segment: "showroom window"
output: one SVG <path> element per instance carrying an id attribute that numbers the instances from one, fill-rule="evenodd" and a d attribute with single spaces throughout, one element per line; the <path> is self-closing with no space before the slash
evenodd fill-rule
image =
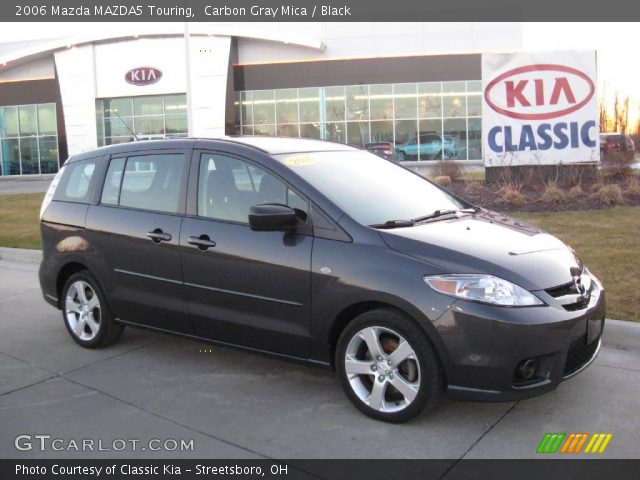
<path id="1" fill-rule="evenodd" d="M 101 146 L 134 141 L 136 136 L 139 140 L 146 139 L 173 138 L 184 137 L 188 136 L 187 106 L 185 94 L 168 95 L 99 99 L 96 102 L 98 145 Z"/>
<path id="2" fill-rule="evenodd" d="M 59 168 L 58 138 L 56 108 L 54 103 L 11 106 L 0 107 L 0 172 L 2 176 L 55 173 Z"/>
<path id="3" fill-rule="evenodd" d="M 363 146 L 369 142 L 391 141 L 406 153 L 407 160 L 462 159 L 478 160 L 482 158 L 481 145 L 481 81 L 453 81 L 414 83 L 362 85 L 243 91 L 235 94 L 236 132 L 246 135 L 262 135 L 316 138 Z"/>

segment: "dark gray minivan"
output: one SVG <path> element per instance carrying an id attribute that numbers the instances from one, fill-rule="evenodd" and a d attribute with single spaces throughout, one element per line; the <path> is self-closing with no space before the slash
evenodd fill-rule
<path id="1" fill-rule="evenodd" d="M 377 419 L 400 423 L 436 406 L 443 392 L 461 399 L 514 400 L 547 392 L 591 363 L 598 352 L 605 314 L 603 286 L 564 243 L 531 225 L 474 206 L 404 168 L 368 152 L 341 144 L 312 140 L 259 137 L 242 137 L 214 140 L 189 139 L 148 141 L 110 146 L 71 157 L 53 181 L 40 210 L 43 256 L 39 277 L 45 300 L 60 309 L 71 338 L 85 348 L 104 346 L 116 341 L 127 324 L 267 353 L 336 369 L 348 397 L 361 411 Z"/>

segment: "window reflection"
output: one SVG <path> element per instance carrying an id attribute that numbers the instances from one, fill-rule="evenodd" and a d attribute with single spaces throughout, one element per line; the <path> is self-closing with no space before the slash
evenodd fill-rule
<path id="1" fill-rule="evenodd" d="M 371 118 L 372 120 L 387 119 L 392 119 L 393 117 L 392 85 L 370 85 L 370 100 Z"/>
<path id="2" fill-rule="evenodd" d="M 481 109 L 482 101 L 480 81 L 457 81 L 317 87 L 238 92 L 234 106 L 242 118 L 237 118 L 237 129 L 244 135 L 273 135 L 323 139 L 363 146 L 371 142 L 392 142 L 404 152 L 406 160 L 467 159 L 481 159 Z"/>
<path id="3" fill-rule="evenodd" d="M 305 89 L 299 89 L 299 92 L 300 122 L 317 122 L 320 120 L 319 95 L 319 88 L 303 88 Z"/>
<path id="4" fill-rule="evenodd" d="M 345 117 L 345 87 L 330 87 L 323 89 L 320 94 L 321 96 L 321 101 L 324 100 L 325 108 L 324 113 L 325 117 L 320 119 L 322 121 L 344 121 Z M 324 91 L 324 96 L 322 95 Z"/>
<path id="5" fill-rule="evenodd" d="M 393 92 L 394 90 L 394 114 L 396 119 L 409 119 L 416 118 L 417 106 L 416 84 L 401 84 L 397 85 L 394 85 Z"/>
<path id="6" fill-rule="evenodd" d="M 348 144 L 361 147 L 368 143 L 369 143 L 369 122 L 347 122 L 347 142 Z"/>
<path id="7" fill-rule="evenodd" d="M 287 124 L 283 125 L 277 125 L 277 136 L 299 137 L 299 128 L 298 124 Z"/>
<path id="8" fill-rule="evenodd" d="M 253 106 L 254 124 L 275 124 L 275 107 L 274 90 L 266 90 L 264 91 L 253 91 Z"/>
<path id="9" fill-rule="evenodd" d="M 276 116 L 278 124 L 287 124 L 298 123 L 298 89 L 284 89 L 275 91 L 276 99 Z"/>
<path id="10" fill-rule="evenodd" d="M 438 118 L 442 117 L 442 88 L 441 83 L 423 83 L 418 85 L 418 108 L 419 118 Z"/>
<path id="11" fill-rule="evenodd" d="M 466 116 L 466 82 L 443 82 L 443 117 L 461 117 Z"/>
<path id="12" fill-rule="evenodd" d="M 347 120 L 369 121 L 369 101 L 368 86 L 361 86 L 356 86 L 346 87 L 346 98 Z"/>
<path id="13" fill-rule="evenodd" d="M 99 146 L 122 143 L 132 141 L 136 138 L 143 139 L 186 137 L 188 132 L 188 123 L 186 95 L 181 94 L 167 95 L 103 99 L 96 100 L 96 121 Z"/>
<path id="14" fill-rule="evenodd" d="M 300 124 L 300 138 L 309 138 L 322 139 L 320 126 L 319 122 L 314 124 Z"/>
<path id="15" fill-rule="evenodd" d="M 59 167 L 56 105 L 52 103 L 38 104 L 0 107 L 0 175 L 25 175 L 57 172 Z"/>

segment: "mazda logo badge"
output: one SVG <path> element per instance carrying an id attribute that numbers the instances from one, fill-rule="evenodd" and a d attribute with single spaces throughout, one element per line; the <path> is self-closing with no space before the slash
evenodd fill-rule
<path id="1" fill-rule="evenodd" d="M 587 298 L 588 295 L 585 286 L 582 284 L 581 279 L 579 276 L 574 276 L 576 277 L 573 277 L 575 287 L 578 292 L 582 297 Z"/>

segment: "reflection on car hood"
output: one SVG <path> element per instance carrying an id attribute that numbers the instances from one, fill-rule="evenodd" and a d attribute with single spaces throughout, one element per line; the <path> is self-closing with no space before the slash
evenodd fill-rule
<path id="1" fill-rule="evenodd" d="M 530 290 L 538 290 L 565 284 L 572 280 L 572 272 L 582 271 L 582 266 L 571 249 L 558 239 L 533 226 L 494 212 L 484 211 L 477 214 L 420 224 L 413 227 L 379 231 L 382 237 L 390 248 L 427 261 L 436 271 L 427 273 L 484 273 L 498 276 Z"/>

